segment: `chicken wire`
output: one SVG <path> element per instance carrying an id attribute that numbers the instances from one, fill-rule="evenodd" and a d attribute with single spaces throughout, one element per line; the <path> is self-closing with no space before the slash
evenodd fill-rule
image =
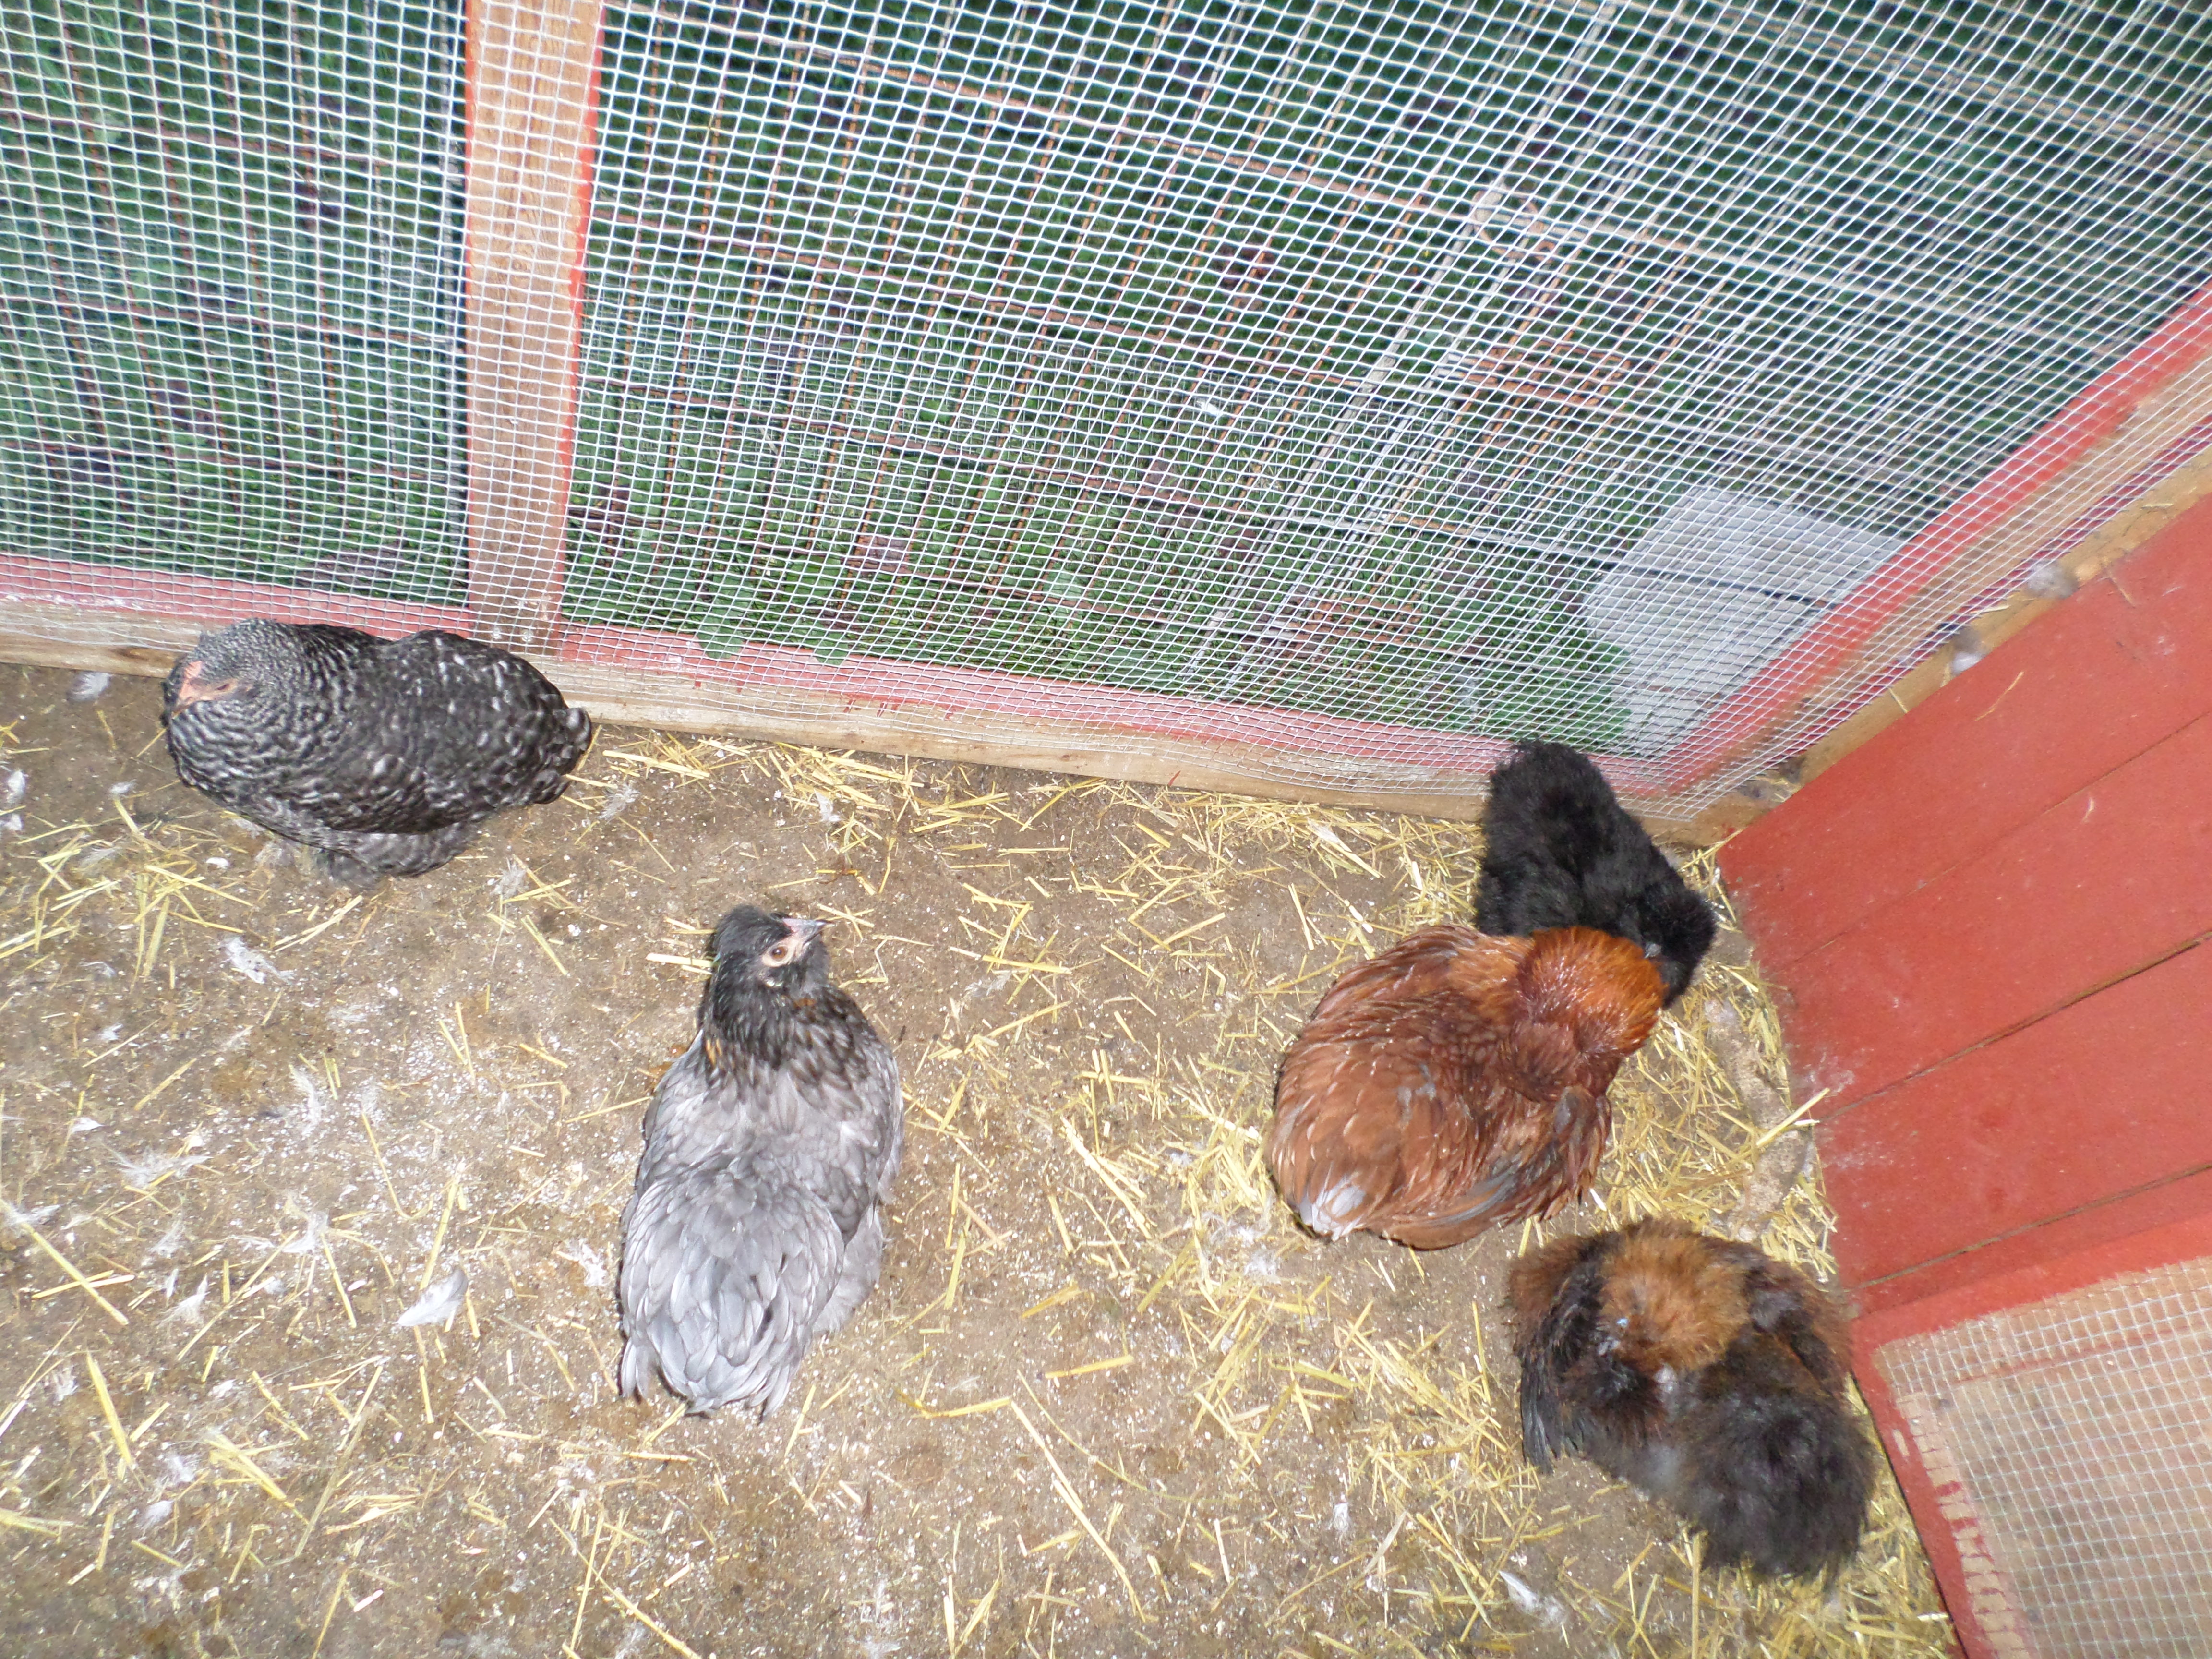
<path id="1" fill-rule="evenodd" d="M 0 150 L 6 185 L 0 260 L 0 532 L 9 550 L 92 564 L 328 588 L 332 617 L 348 614 L 347 593 L 441 599 L 456 581 L 466 482 L 454 344 L 460 325 L 461 41 L 458 11 L 412 5 L 96 4 L 14 0 L 0 13 L 6 56 Z"/>
<path id="2" fill-rule="evenodd" d="M 2196 1260 L 2132 1275 L 1942 1330 L 1885 1344 L 1874 1360 L 1895 1396 L 1960 1552 L 1972 1611 L 1988 1651 L 2013 1659 L 2199 1659 L 2212 1650 L 2212 1261 Z"/>
<path id="3" fill-rule="evenodd" d="M 575 387 L 564 542 L 498 549 L 500 581 L 554 595 L 569 659 L 679 677 L 740 705 L 766 652 L 923 730 L 942 708 L 1084 714 L 1115 726 L 1334 750 L 1342 769 L 1460 755 L 1473 793 L 1481 738 L 1539 733 L 1655 766 L 1646 791 L 1692 808 L 1832 726 L 2076 521 L 1928 546 L 1914 540 L 2212 276 L 2212 16 L 2184 4 L 1593 3 L 831 6 L 607 5 L 596 81 L 580 364 L 549 349 L 541 378 Z M 0 537 L 23 556 L 320 590 L 313 615 L 388 624 L 395 600 L 465 622 L 471 605 L 463 20 L 457 6 L 22 4 L 9 9 Z M 1827 690 L 1748 749 L 1720 717 L 1747 689 L 1802 665 Z M 2195 453 L 2195 428 L 2084 485 L 2081 510 Z M 1849 607 L 1891 622 L 1853 660 L 1827 663 L 1814 629 Z M 544 292 L 548 339 L 569 293 L 559 274 Z M 479 498 L 512 458 L 479 449 Z"/>

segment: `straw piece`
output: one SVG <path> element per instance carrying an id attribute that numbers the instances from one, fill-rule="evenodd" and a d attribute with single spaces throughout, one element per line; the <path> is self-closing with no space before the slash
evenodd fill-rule
<path id="1" fill-rule="evenodd" d="M 600 1577 L 598 1582 L 599 1591 L 621 1609 L 653 1634 L 672 1650 L 688 1659 L 701 1659 L 696 1650 L 676 1637 L 640 1607 L 618 1588 Z"/>
<path id="2" fill-rule="evenodd" d="M 48 1257 L 62 1268 L 76 1287 L 90 1296 L 118 1326 L 128 1327 L 131 1322 L 125 1315 L 101 1295 L 98 1288 L 40 1233 L 21 1212 L 10 1206 L 6 1212 L 6 1219 L 12 1224 L 20 1227 Z"/>
<path id="3" fill-rule="evenodd" d="M 88 1352 L 85 1360 L 95 1393 L 117 1452 L 118 1470 L 128 1470 L 134 1462 L 130 1437 L 125 1435 L 115 1407 L 103 1372 L 96 1358 Z"/>
<path id="4" fill-rule="evenodd" d="M 297 1516 L 300 1512 L 291 1498 L 255 1461 L 250 1451 L 239 1446 L 220 1432 L 211 1431 L 205 1437 L 215 1462 L 228 1468 Z"/>
<path id="5" fill-rule="evenodd" d="M 40 1517 L 12 1510 L 0 1510 L 0 1527 L 8 1527 L 50 1538 L 58 1537 L 73 1523 L 66 1520 Z"/>
<path id="6" fill-rule="evenodd" d="M 1018 1404 L 1008 1401 L 1016 1416 L 1043 1455 L 1054 1475 L 1054 1489 L 1081 1528 L 1106 1558 L 1123 1585 L 1133 1613 L 1142 1623 L 1152 1622 L 1139 1599 L 1132 1580 L 1121 1561 L 1091 1521 L 1048 1445 Z"/>

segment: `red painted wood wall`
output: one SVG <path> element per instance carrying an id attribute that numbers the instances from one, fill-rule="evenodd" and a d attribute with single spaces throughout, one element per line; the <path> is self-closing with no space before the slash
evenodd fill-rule
<path id="1" fill-rule="evenodd" d="M 2154 1265 L 2212 1254 L 2212 501 L 2208 500 L 1724 847 L 1720 866 L 1778 1003 L 1800 1099 L 1827 1089 L 1815 1112 L 1840 1272 L 1861 1312 L 1854 1340 L 1860 1374 L 1969 1650 L 1986 1650 L 1965 1610 L 1960 1564 L 1936 1490 L 1914 1459 L 1869 1357 L 1885 1342 Z"/>

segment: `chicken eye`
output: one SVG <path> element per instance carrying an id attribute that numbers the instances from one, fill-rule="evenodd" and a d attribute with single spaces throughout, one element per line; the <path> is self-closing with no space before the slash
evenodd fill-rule
<path id="1" fill-rule="evenodd" d="M 792 941 L 786 939 L 775 945 L 764 954 L 763 960 L 772 967 L 784 965 L 792 960 L 795 948 Z"/>

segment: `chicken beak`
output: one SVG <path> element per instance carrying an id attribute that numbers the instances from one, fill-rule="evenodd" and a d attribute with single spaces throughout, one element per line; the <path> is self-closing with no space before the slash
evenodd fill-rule
<path id="1" fill-rule="evenodd" d="M 195 660 L 187 666 L 178 687 L 175 698 L 176 708 L 180 709 L 202 701 L 216 700 L 235 694 L 238 686 L 235 679 L 210 683 L 202 678 L 205 665 Z"/>
<path id="2" fill-rule="evenodd" d="M 784 925 L 787 936 L 802 951 L 828 926 L 827 921 L 795 917 L 781 918 Z"/>

